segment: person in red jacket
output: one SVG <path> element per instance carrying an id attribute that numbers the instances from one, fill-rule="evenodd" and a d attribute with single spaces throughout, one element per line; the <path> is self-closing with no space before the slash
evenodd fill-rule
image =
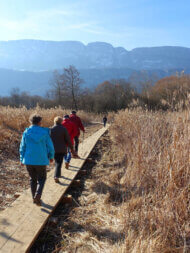
<path id="1" fill-rule="evenodd" d="M 72 111 L 70 117 L 69 117 L 72 122 L 76 125 L 77 129 L 77 133 L 74 138 L 75 142 L 75 151 L 78 156 L 78 149 L 79 141 L 80 131 L 81 129 L 84 133 L 85 131 L 85 130 L 81 120 L 80 117 L 79 118 L 76 114 L 76 111 Z"/>
<path id="2" fill-rule="evenodd" d="M 62 120 L 62 125 L 66 128 L 69 134 L 71 141 L 72 145 L 74 145 L 74 137 L 77 135 L 78 131 L 76 125 L 70 120 L 69 115 L 65 115 L 64 118 L 63 122 Z M 67 169 L 69 168 L 69 164 L 71 159 L 71 153 L 69 148 L 68 147 L 67 153 L 64 157 L 65 163 L 65 168 Z"/>

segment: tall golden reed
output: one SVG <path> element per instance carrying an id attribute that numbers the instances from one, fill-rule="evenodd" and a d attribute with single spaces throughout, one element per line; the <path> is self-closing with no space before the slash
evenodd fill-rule
<path id="1" fill-rule="evenodd" d="M 118 147 L 118 156 L 125 158 L 125 172 L 120 182 L 127 192 L 130 192 L 124 201 L 122 212 L 123 212 L 126 235 L 126 252 L 188 252 L 190 249 L 190 111 L 178 112 L 157 112 L 153 113 L 139 109 L 121 111 L 116 117 L 114 124 L 111 129 L 112 136 L 115 143 Z"/>

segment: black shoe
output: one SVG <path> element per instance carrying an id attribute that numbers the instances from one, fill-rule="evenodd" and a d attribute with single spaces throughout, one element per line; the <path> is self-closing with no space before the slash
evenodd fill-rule
<path id="1" fill-rule="evenodd" d="M 41 200 L 41 196 L 37 194 L 34 198 L 33 200 L 33 204 L 34 202 L 37 206 L 41 206 L 42 205 Z"/>
<path id="2" fill-rule="evenodd" d="M 60 183 L 59 179 L 58 178 L 54 178 L 55 182 L 56 183 Z"/>
<path id="3" fill-rule="evenodd" d="M 65 168 L 68 169 L 69 169 L 69 163 L 67 161 L 65 164 Z"/>

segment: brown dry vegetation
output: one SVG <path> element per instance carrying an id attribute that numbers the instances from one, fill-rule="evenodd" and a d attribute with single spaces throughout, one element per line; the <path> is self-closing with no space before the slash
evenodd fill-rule
<path id="1" fill-rule="evenodd" d="M 189 111 L 171 113 L 147 112 L 140 109 L 122 111 L 115 117 L 115 121 L 109 131 L 109 135 L 103 137 L 98 144 L 93 152 L 101 157 L 93 169 L 91 176 L 85 182 L 84 190 L 78 201 L 77 207 L 71 209 L 68 218 L 64 212 L 64 208 L 58 215 L 60 221 L 57 228 L 48 227 L 45 234 L 57 244 L 53 250 L 48 252 L 89 252 L 93 253 L 101 252 L 118 253 L 122 252 L 139 253 L 156 253 L 189 252 L 190 248 L 190 156 L 190 116 Z"/>
<path id="2" fill-rule="evenodd" d="M 127 198 L 122 211 L 125 218 L 126 242 L 126 249 L 130 252 L 186 252 L 190 244 L 190 146 L 190 112 L 186 111 L 179 113 L 163 113 L 159 112 L 153 113 L 137 110 L 121 112 L 116 118 L 115 123 L 111 130 L 115 144 L 120 148 L 120 157 L 125 159 L 125 172 L 119 182 L 121 186 L 127 189 L 131 196 Z"/>
<path id="3" fill-rule="evenodd" d="M 53 120 L 55 116 L 62 116 L 66 114 L 69 114 L 71 112 L 68 110 L 63 110 L 61 107 L 48 109 L 43 109 L 39 107 L 34 108 L 29 110 L 24 107 L 18 108 L 4 107 L 0 107 L 0 153 L 9 153 L 10 156 L 15 155 L 15 152 L 18 153 L 17 150 L 18 143 L 20 140 L 21 134 L 24 130 L 25 128 L 29 126 L 29 117 L 31 114 L 36 112 L 40 114 L 43 118 L 43 126 L 45 127 L 49 127 L 53 125 Z M 96 121 L 100 120 L 101 115 L 96 115 L 91 113 L 87 113 L 79 110 L 78 114 L 81 118 L 85 125 L 89 124 L 92 121 Z"/>
<path id="4" fill-rule="evenodd" d="M 153 86 L 148 87 L 144 89 L 142 96 L 144 103 L 145 106 L 148 106 L 148 108 L 157 109 L 161 108 L 165 110 L 169 109 L 175 111 L 177 111 L 183 108 L 183 109 L 187 109 L 189 107 L 190 93 L 190 76 L 181 74 L 182 75 L 176 76 L 172 76 L 161 79 Z"/>

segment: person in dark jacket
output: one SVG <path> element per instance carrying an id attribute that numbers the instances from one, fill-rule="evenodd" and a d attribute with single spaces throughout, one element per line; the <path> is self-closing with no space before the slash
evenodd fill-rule
<path id="1" fill-rule="evenodd" d="M 105 128 L 106 127 L 107 119 L 106 114 L 103 118 L 103 122 Z"/>
<path id="2" fill-rule="evenodd" d="M 54 145 L 55 151 L 55 157 L 54 155 L 55 163 L 55 171 L 54 178 L 56 183 L 59 183 L 59 179 L 61 176 L 61 169 L 63 161 L 64 156 L 67 154 L 67 147 L 69 147 L 73 156 L 75 155 L 71 141 L 70 137 L 67 130 L 62 124 L 63 119 L 60 117 L 56 117 L 54 120 L 54 125 L 51 129 L 51 137 Z"/>
<path id="3" fill-rule="evenodd" d="M 20 159 L 21 165 L 25 164 L 30 177 L 30 182 L 32 195 L 34 204 L 41 205 L 41 197 L 44 186 L 46 179 L 46 166 L 49 165 L 49 162 L 53 162 L 54 154 L 54 149 L 52 141 L 49 133 L 49 129 L 41 127 L 42 117 L 36 114 L 30 116 L 30 121 L 32 125 L 24 131 L 20 145 Z"/>
<path id="4" fill-rule="evenodd" d="M 75 150 L 77 157 L 78 155 L 78 150 L 79 142 L 80 130 L 82 130 L 84 134 L 85 130 L 84 127 L 80 118 L 80 116 L 79 118 L 76 114 L 76 111 L 72 111 L 70 117 L 69 117 L 72 122 L 76 125 L 77 129 L 77 133 L 75 137 L 74 136 L 75 144 Z"/>

